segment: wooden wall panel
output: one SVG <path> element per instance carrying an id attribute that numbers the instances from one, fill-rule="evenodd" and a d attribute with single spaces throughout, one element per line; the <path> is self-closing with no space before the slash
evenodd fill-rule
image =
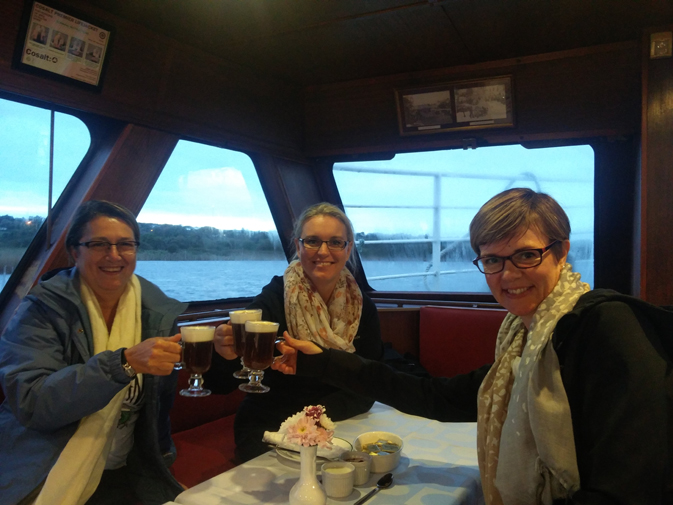
<path id="1" fill-rule="evenodd" d="M 20 0 L 3 0 L 0 21 L 0 89 L 136 124 L 150 126 L 182 136 L 198 138 L 207 142 L 242 150 L 265 150 L 294 156 L 300 151 L 303 135 L 303 122 L 300 90 L 281 81 L 256 77 L 246 69 L 155 33 L 96 8 L 81 0 L 64 0 L 64 4 L 114 27 L 115 33 L 109 56 L 109 62 L 101 93 L 96 93 L 67 84 L 17 71 L 10 67 L 24 2 Z"/>
<path id="2" fill-rule="evenodd" d="M 381 328 L 381 334 L 383 342 L 390 342 L 395 350 L 403 356 L 407 351 L 417 357 L 419 356 L 419 338 L 420 308 L 379 308 L 378 311 Z"/>
<path id="3" fill-rule="evenodd" d="M 673 58 L 652 60 L 644 53 L 643 58 L 643 116 L 641 194 L 641 215 L 640 228 L 641 232 L 640 269 L 640 296 L 651 303 L 660 304 L 673 304 L 673 187 Z M 643 45 L 646 49 L 649 45 L 649 32 L 645 37 Z M 669 26 L 665 29 L 673 32 L 673 26 Z"/>
<path id="4" fill-rule="evenodd" d="M 479 145 L 520 142 L 552 138 L 590 137 L 633 133 L 639 128 L 640 66 L 640 44 L 630 42 L 462 67 L 310 88 L 306 94 L 306 154 L 310 156 L 327 156 L 376 151 L 403 151 L 461 146 L 463 138 L 476 138 Z M 398 133 L 394 89 L 508 74 L 514 75 L 514 92 L 515 128 L 469 130 L 402 137 Z"/>

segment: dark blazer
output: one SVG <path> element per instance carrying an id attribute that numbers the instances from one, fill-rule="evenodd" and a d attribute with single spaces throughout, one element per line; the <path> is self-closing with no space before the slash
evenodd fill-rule
<path id="1" fill-rule="evenodd" d="M 264 431 L 277 431 L 283 421 L 309 405 L 322 404 L 326 409 L 326 414 L 335 422 L 369 411 L 374 401 L 369 396 L 317 381 L 311 378 L 286 375 L 268 368 L 262 382 L 272 389 L 266 394 L 247 394 L 237 412 L 234 428 L 238 459 L 245 461 L 269 450 L 262 441 Z M 372 360 L 380 360 L 384 354 L 380 333 L 380 326 L 376 306 L 368 296 L 363 293 L 363 308 L 357 335 L 354 341 L 355 355 Z M 279 336 L 288 329 L 284 307 L 284 285 L 282 277 L 276 275 L 247 308 L 262 308 L 262 319 L 280 323 Z M 204 378 L 209 388 L 215 392 L 228 392 L 240 383 L 231 377 L 232 373 L 241 367 L 240 360 L 226 361 L 215 353 L 211 369 Z"/>

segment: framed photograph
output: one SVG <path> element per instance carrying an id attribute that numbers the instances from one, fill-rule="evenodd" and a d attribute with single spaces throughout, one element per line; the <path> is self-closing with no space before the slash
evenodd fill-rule
<path id="1" fill-rule="evenodd" d="M 40 0 L 34 0 L 27 2 L 15 50 L 13 64 L 14 68 L 31 73 L 56 79 L 93 90 L 100 91 L 108 57 L 113 30 L 102 23 L 86 18 L 85 16 L 52 2 Z"/>
<path id="2" fill-rule="evenodd" d="M 401 135 L 410 135 L 480 128 L 513 127 L 514 123 L 511 76 L 503 76 L 483 80 L 465 81 L 444 84 L 431 87 L 396 90 L 396 99 L 398 111 L 399 130 Z"/>

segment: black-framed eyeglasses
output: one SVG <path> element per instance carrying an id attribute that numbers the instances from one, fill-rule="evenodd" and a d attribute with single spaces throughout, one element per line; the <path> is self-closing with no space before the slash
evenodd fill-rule
<path id="1" fill-rule="evenodd" d="M 298 239 L 305 249 L 312 250 L 317 250 L 321 248 L 323 243 L 326 244 L 329 250 L 338 251 L 345 249 L 349 242 L 346 240 L 336 238 L 332 238 L 328 240 L 322 240 L 316 237 L 307 237 Z"/>
<path id="2" fill-rule="evenodd" d="M 78 246 L 86 246 L 89 250 L 100 253 L 110 253 L 112 246 L 116 246 L 117 252 L 121 255 L 130 255 L 135 253 L 140 244 L 138 241 L 121 241 L 117 243 L 111 243 L 107 241 L 90 241 L 86 242 L 77 243 Z"/>
<path id="3" fill-rule="evenodd" d="M 514 266 L 520 269 L 526 269 L 535 267 L 541 264 L 544 254 L 560 241 L 556 240 L 544 248 L 534 249 L 527 249 L 519 251 L 507 257 L 495 256 L 481 256 L 473 260 L 473 264 L 484 274 L 494 274 L 503 272 L 506 260 L 510 260 Z"/>

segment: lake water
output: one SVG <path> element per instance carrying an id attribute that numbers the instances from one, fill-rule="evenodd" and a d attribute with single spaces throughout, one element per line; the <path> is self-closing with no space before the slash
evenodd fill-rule
<path id="1" fill-rule="evenodd" d="M 283 260 L 261 260 L 259 261 L 138 261 L 135 272 L 156 284 L 168 295 L 182 301 L 196 301 L 251 296 L 258 294 L 274 275 L 282 275 L 288 263 Z M 433 276 L 427 277 L 408 277 L 380 280 L 372 279 L 379 276 L 426 272 L 430 263 L 419 261 L 366 261 L 363 267 L 373 289 L 384 291 L 434 291 L 457 292 L 489 292 L 484 276 L 469 262 L 442 263 L 441 270 L 455 271 L 460 273 L 441 275 L 438 279 Z M 582 275 L 583 280 L 593 286 L 593 261 L 577 261 L 575 267 Z M 2 288 L 9 276 L 0 276 L 0 288 Z"/>
<path id="2" fill-rule="evenodd" d="M 251 296 L 258 294 L 274 275 L 282 275 L 288 263 L 282 260 L 270 261 L 138 261 L 136 272 L 159 286 L 165 293 L 182 301 L 190 301 Z M 425 272 L 429 264 L 421 261 L 368 261 L 363 266 L 372 287 L 377 290 L 388 291 L 422 291 L 489 292 L 484 276 L 470 262 L 460 263 L 442 263 L 441 270 L 468 271 L 464 273 L 441 275 L 437 281 L 434 277 L 407 277 L 383 280 L 371 280 L 378 276 Z M 593 285 L 593 261 L 579 261 L 577 266 L 585 281 Z"/>

